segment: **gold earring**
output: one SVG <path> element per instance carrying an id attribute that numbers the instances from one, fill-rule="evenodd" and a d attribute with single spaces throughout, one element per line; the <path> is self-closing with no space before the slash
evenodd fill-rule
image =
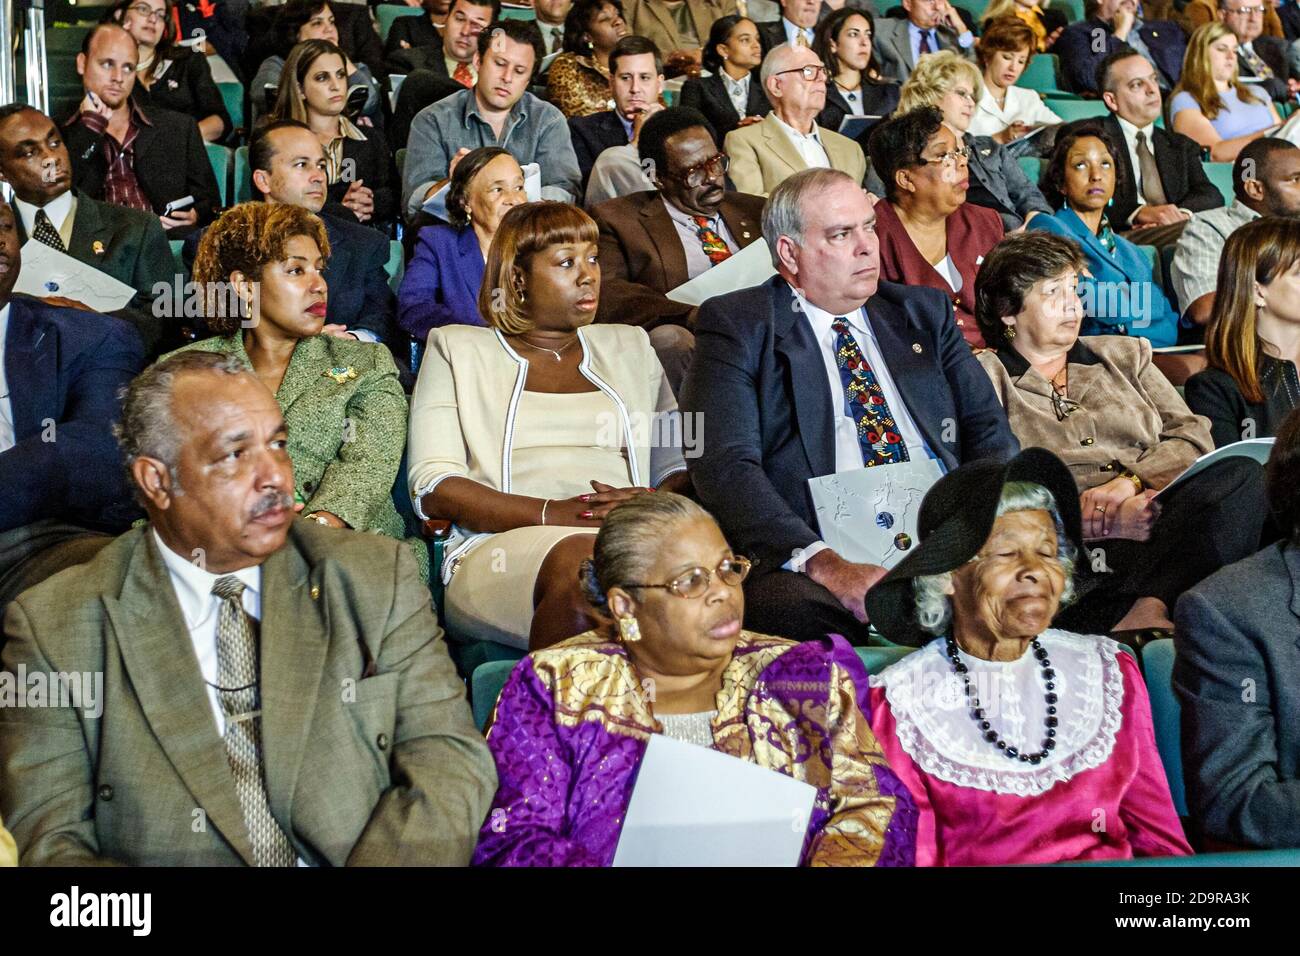
<path id="1" fill-rule="evenodd" d="M 618 622 L 619 634 L 622 641 L 626 643 L 638 642 L 641 638 L 638 622 L 635 617 L 628 615 L 617 618 Z"/>
<path id="2" fill-rule="evenodd" d="M 1017 333 L 1014 325 L 1005 326 L 1005 331 L 1004 333 L 1007 340 L 1014 339 Z"/>

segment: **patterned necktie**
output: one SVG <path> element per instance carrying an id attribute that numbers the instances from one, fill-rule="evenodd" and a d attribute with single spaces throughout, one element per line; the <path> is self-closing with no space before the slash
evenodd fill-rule
<path id="1" fill-rule="evenodd" d="M 1252 49 L 1248 50 L 1243 49 L 1239 51 L 1242 55 L 1248 65 L 1256 76 L 1267 79 L 1274 77 L 1274 72 L 1256 52 Z"/>
<path id="2" fill-rule="evenodd" d="M 66 252 L 66 246 L 46 213 L 43 209 L 38 209 L 36 213 L 32 238 L 61 252 Z"/>
<path id="3" fill-rule="evenodd" d="M 451 78 L 456 82 L 467 88 L 474 86 L 474 79 L 470 69 L 466 63 L 459 62 Z"/>
<path id="4" fill-rule="evenodd" d="M 550 45 L 550 52 L 554 53 L 561 50 L 563 46 L 563 32 L 561 28 L 555 27 L 551 27 L 550 32 L 552 41 Z"/>
<path id="5" fill-rule="evenodd" d="M 846 396 L 848 407 L 857 427 L 859 441 L 865 465 L 869 467 L 910 460 L 906 447 L 897 431 L 895 420 L 876 377 L 851 333 L 846 317 L 836 317 L 830 326 L 836 334 L 835 354 Z"/>
<path id="6" fill-rule="evenodd" d="M 918 56 L 927 54 L 932 52 L 932 47 L 929 39 L 930 35 L 928 29 L 921 32 L 918 50 Z"/>
<path id="7" fill-rule="evenodd" d="M 222 600 L 217 623 L 218 691 L 225 718 L 224 742 L 230 767 L 252 845 L 256 865 L 260 867 L 291 867 L 296 865 L 296 852 L 271 812 L 265 786 L 260 727 L 261 719 L 257 644 L 250 619 L 240 601 L 245 587 L 233 574 L 218 578 L 211 591 Z"/>
<path id="8" fill-rule="evenodd" d="M 1166 204 L 1167 200 L 1162 184 L 1160 175 L 1153 152 L 1148 144 L 1145 132 L 1138 132 L 1136 138 L 1136 151 L 1140 169 L 1143 196 L 1147 203 L 1156 206 Z"/>
<path id="9" fill-rule="evenodd" d="M 691 217 L 697 228 L 697 234 L 700 240 L 703 251 L 709 258 L 711 265 L 716 265 L 728 259 L 732 254 L 723 238 L 710 226 L 710 219 L 702 216 Z"/>

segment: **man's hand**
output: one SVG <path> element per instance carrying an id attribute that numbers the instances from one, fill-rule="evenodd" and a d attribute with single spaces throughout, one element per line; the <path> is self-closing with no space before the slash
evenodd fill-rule
<path id="1" fill-rule="evenodd" d="M 1000 132 L 993 135 L 993 139 L 1000 144 L 1004 145 L 1011 142 L 1032 131 L 1036 127 L 1019 121 L 1015 121 Z"/>
<path id="2" fill-rule="evenodd" d="M 1157 226 L 1174 224 L 1185 221 L 1189 218 L 1183 211 L 1173 204 L 1151 205 L 1147 204 L 1140 207 L 1132 221 L 1133 228 L 1138 229 Z"/>
<path id="3" fill-rule="evenodd" d="M 1117 11 L 1112 22 L 1112 30 L 1116 38 L 1125 41 L 1135 22 L 1136 12 L 1134 5 L 1125 2 Z"/>
<path id="4" fill-rule="evenodd" d="M 114 111 L 94 93 L 90 91 L 87 91 L 79 107 L 79 112 L 96 114 L 106 119 L 111 119 Z"/>
<path id="5" fill-rule="evenodd" d="M 164 230 L 169 230 L 174 228 L 189 227 L 196 225 L 198 217 L 197 210 L 192 207 L 186 210 L 175 212 L 169 216 L 165 215 L 158 216 Z"/>
<path id="6" fill-rule="evenodd" d="M 373 191 L 368 187 L 364 186 L 364 180 L 358 179 L 350 185 L 341 201 L 343 205 L 354 213 L 360 222 L 365 222 L 372 218 L 374 210 L 374 202 Z"/>
<path id="7" fill-rule="evenodd" d="M 1063 27 L 1058 27 L 1047 36 L 1044 41 L 1044 50 L 1050 50 L 1062 33 L 1064 29 Z"/>
<path id="8" fill-rule="evenodd" d="M 868 590 L 886 575 L 888 569 L 875 565 L 849 562 L 827 547 L 806 561 L 805 571 L 814 581 L 829 590 L 844 607 L 852 613 L 859 622 L 866 623 L 865 597 Z"/>
<path id="9" fill-rule="evenodd" d="M 1156 491 L 1149 489 L 1124 501 L 1119 507 L 1108 529 L 1107 537 L 1143 542 L 1149 540 L 1153 524 L 1161 512 L 1161 504 L 1154 499 Z"/>
<path id="10" fill-rule="evenodd" d="M 447 180 L 451 179 L 460 161 L 464 156 L 468 155 L 470 151 L 468 148 L 462 147 L 455 154 L 451 159 L 449 163 L 447 175 Z"/>
<path id="11" fill-rule="evenodd" d="M 638 142 L 641 129 L 648 118 L 665 109 L 660 103 L 652 103 L 643 109 L 633 114 L 632 136 L 631 143 L 635 144 Z"/>
<path id="12" fill-rule="evenodd" d="M 346 339 L 358 339 L 352 332 L 348 331 L 347 326 L 342 324 L 334 323 L 323 325 L 319 334 Z"/>
<path id="13" fill-rule="evenodd" d="M 763 117 L 755 115 L 744 116 L 739 122 L 737 126 L 742 127 L 751 125 L 762 121 Z"/>

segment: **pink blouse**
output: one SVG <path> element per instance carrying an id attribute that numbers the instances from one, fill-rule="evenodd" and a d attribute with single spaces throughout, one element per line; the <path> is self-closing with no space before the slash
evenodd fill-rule
<path id="1" fill-rule="evenodd" d="M 1010 761 L 979 735 L 940 638 L 872 678 L 869 695 L 871 724 L 889 765 L 913 793 L 919 812 L 916 865 L 949 866 L 1040 864 L 1080 860 L 1192 854 L 1175 811 L 1156 746 L 1148 696 L 1135 661 L 1112 640 L 1048 630 L 1040 638 L 1058 674 L 1060 724 L 1058 749 L 1038 767 Z M 999 664 L 962 657 L 986 682 L 976 690 L 987 710 L 1000 695 L 999 712 L 989 718 L 1005 738 L 1038 749 L 1041 744 L 1043 703 L 1034 663 L 1027 654 L 1021 661 Z"/>

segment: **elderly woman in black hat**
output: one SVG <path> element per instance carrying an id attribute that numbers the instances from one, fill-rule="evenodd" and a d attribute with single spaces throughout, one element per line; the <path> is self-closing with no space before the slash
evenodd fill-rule
<path id="1" fill-rule="evenodd" d="M 944 476 L 925 497 L 919 515 L 919 546 L 866 595 L 870 620 L 890 641 L 921 648 L 870 679 L 871 724 L 889 764 L 911 790 L 919 809 L 917 865 L 996 865 L 1189 854 L 1156 747 L 1148 697 L 1135 660 L 1110 638 L 1080 635 L 1049 627 L 1059 607 L 1072 597 L 1074 560 L 1081 546 L 1081 511 L 1070 470 L 1046 449 L 1027 448 L 1008 463 L 986 460 L 969 463 Z"/>

